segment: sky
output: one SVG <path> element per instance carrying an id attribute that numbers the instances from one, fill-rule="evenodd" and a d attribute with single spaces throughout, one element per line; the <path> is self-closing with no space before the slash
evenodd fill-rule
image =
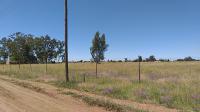
<path id="1" fill-rule="evenodd" d="M 157 58 L 165 58 L 174 59 L 189 56 L 196 58 L 200 58 L 200 0 L 68 0 L 69 14 L 69 60 L 91 60 L 90 50 L 92 39 L 98 30 L 101 34 L 105 33 L 107 42 L 109 46 L 108 50 L 105 54 L 106 59 L 113 59 L 117 60 L 126 58 L 131 59 L 135 59 L 139 54 L 145 58 L 153 55 Z M 64 0 L 0 0 L 0 38 L 11 34 L 17 32 L 29 33 L 38 36 L 45 35 L 47 34 L 54 38 L 64 40 Z"/>

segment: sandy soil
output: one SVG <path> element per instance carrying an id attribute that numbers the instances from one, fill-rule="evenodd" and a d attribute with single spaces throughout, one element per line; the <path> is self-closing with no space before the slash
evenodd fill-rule
<path id="1" fill-rule="evenodd" d="M 56 95 L 56 97 L 52 97 L 49 95 L 42 94 L 22 87 L 17 86 L 11 83 L 0 79 L 0 112 L 107 112 L 101 108 L 97 107 L 91 107 L 81 101 L 80 101 L 69 96 L 63 95 Z"/>

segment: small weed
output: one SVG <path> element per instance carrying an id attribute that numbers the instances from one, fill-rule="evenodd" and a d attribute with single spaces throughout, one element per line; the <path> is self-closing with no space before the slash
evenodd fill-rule
<path id="1" fill-rule="evenodd" d="M 103 89 L 102 93 L 105 94 L 109 94 L 113 93 L 113 88 L 106 88 L 104 89 Z"/>
<path id="2" fill-rule="evenodd" d="M 78 87 L 78 83 L 74 81 L 67 82 L 65 81 L 57 81 L 53 83 L 55 85 L 59 87 L 67 88 L 72 89 L 76 89 Z"/>
<path id="3" fill-rule="evenodd" d="M 160 99 L 160 104 L 166 104 L 169 108 L 171 106 L 173 98 L 170 96 L 161 96 Z"/>
<path id="4" fill-rule="evenodd" d="M 137 89 L 134 91 L 134 93 L 138 98 L 146 100 L 147 98 L 148 100 L 150 96 L 149 95 L 148 91 L 145 89 L 143 88 L 139 89 L 141 88 Z"/>

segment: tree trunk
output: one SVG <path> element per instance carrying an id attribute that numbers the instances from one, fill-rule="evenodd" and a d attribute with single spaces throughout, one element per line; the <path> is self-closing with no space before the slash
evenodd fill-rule
<path id="1" fill-rule="evenodd" d="M 9 63 L 10 69 L 9 77 L 10 75 L 11 77 L 11 63 Z"/>
<path id="2" fill-rule="evenodd" d="M 139 75 L 139 84 L 141 80 L 140 72 L 141 74 L 140 62 L 139 60 L 139 73 L 138 71 Z"/>
<path id="3" fill-rule="evenodd" d="M 47 72 L 47 58 L 46 60 L 46 74 Z"/>
<path id="4" fill-rule="evenodd" d="M 19 71 L 21 67 L 20 66 L 20 61 L 18 63 L 19 69 Z"/>
<path id="5" fill-rule="evenodd" d="M 4 62 L 3 64 L 3 70 L 5 73 Z"/>
<path id="6" fill-rule="evenodd" d="M 32 66 L 30 62 L 30 70 L 32 73 Z"/>
<path id="7" fill-rule="evenodd" d="M 98 70 L 97 65 L 98 63 L 96 61 L 96 78 L 98 78 L 97 75 L 97 71 L 98 73 L 97 68 Z"/>

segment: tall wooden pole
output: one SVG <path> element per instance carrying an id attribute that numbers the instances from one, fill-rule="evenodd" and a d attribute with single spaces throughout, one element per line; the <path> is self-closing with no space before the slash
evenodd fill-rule
<path id="1" fill-rule="evenodd" d="M 69 76 L 68 65 L 68 2 L 69 1 L 65 0 L 65 71 L 66 75 L 65 73 L 66 77 L 66 82 L 70 81 L 69 80 Z"/>

